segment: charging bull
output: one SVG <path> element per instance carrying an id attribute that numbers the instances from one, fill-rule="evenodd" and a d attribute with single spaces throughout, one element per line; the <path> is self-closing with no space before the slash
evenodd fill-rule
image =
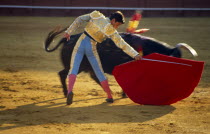
<path id="1" fill-rule="evenodd" d="M 137 34 L 124 33 L 120 33 L 120 36 L 130 45 L 143 56 L 150 55 L 148 54 L 154 53 L 158 53 L 166 55 L 180 58 L 182 57 L 182 53 L 180 48 L 184 48 L 191 52 L 193 56 L 197 56 L 196 52 L 193 48 L 188 45 L 184 43 L 180 43 L 173 47 L 167 44 L 168 43 L 161 42 L 153 38 L 151 38 Z M 62 44 L 61 55 L 61 60 L 63 64 L 64 68 L 64 69 L 59 72 L 60 79 L 63 87 L 63 91 L 65 98 L 67 95 L 67 89 L 66 80 L 68 73 L 70 69 L 71 56 L 73 51 L 73 49 L 77 41 L 81 34 L 72 35 L 69 41 L 66 41 L 66 38 L 62 38 L 58 43 L 53 49 L 49 49 L 50 44 L 52 43 L 53 39 L 67 29 L 65 28 L 61 30 L 56 30 L 49 33 L 45 41 L 44 47 L 47 52 L 52 52 L 55 50 Z M 99 45 L 97 45 L 97 49 L 99 56 L 101 60 L 101 63 L 105 73 L 112 74 L 112 72 L 115 66 L 131 61 L 133 59 L 116 46 L 112 40 L 108 38 Z M 100 83 L 99 82 L 94 73 L 90 65 L 86 56 L 84 56 L 79 71 L 79 73 L 83 71 L 88 72 L 93 79 L 98 83 Z M 122 96 L 125 97 L 125 95 L 123 92 Z"/>

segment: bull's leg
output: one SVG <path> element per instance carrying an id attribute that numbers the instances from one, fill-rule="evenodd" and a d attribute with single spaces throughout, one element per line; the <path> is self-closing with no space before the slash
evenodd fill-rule
<path id="1" fill-rule="evenodd" d="M 67 69 L 65 69 L 63 70 L 58 73 L 60 77 L 60 79 L 63 89 L 64 96 L 67 97 L 67 89 L 66 80 L 68 73 L 69 70 Z"/>
<path id="2" fill-rule="evenodd" d="M 123 90 L 122 92 L 122 98 L 127 98 L 127 96 L 125 92 Z"/>

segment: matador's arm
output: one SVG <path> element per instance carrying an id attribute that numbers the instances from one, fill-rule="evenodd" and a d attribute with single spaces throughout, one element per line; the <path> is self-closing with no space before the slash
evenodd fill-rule
<path id="1" fill-rule="evenodd" d="M 120 48 L 127 54 L 133 58 L 139 54 L 136 50 L 133 49 L 130 45 L 126 43 L 122 37 L 117 33 L 119 32 L 116 32 L 109 37 L 113 40 L 117 47 L 118 46 Z"/>
<path id="2" fill-rule="evenodd" d="M 70 35 L 78 28 L 85 22 L 87 22 L 91 19 L 90 14 L 86 14 L 81 16 L 80 16 L 75 19 L 75 20 L 69 27 L 65 32 L 69 34 Z"/>

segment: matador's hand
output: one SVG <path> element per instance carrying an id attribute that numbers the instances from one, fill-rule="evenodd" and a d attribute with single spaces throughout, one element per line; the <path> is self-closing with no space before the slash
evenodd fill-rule
<path id="1" fill-rule="evenodd" d="M 141 60 L 142 58 L 139 54 L 135 56 L 134 59 L 137 60 Z"/>
<path id="2" fill-rule="evenodd" d="M 64 36 L 67 40 L 68 42 L 70 39 L 70 35 L 67 33 L 65 33 Z"/>

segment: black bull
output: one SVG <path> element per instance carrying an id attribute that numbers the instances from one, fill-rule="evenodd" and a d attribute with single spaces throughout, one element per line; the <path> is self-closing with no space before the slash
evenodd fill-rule
<path id="1" fill-rule="evenodd" d="M 187 49 L 188 50 L 195 56 L 197 55 L 196 54 L 195 50 L 188 45 L 186 44 L 181 43 L 179 44 L 175 47 L 170 46 L 167 44 L 163 42 L 161 42 L 155 39 L 139 35 L 138 34 L 120 33 L 121 37 L 132 47 L 137 51 L 144 56 L 153 53 L 158 53 L 171 56 L 178 57 L 180 58 L 182 55 L 180 48 L 182 47 Z M 54 31 L 53 31 L 49 33 L 47 39 L 46 37 L 45 45 L 45 49 L 47 52 L 51 52 L 55 50 L 62 44 L 63 44 L 63 48 L 61 50 L 61 58 L 64 68 L 64 69 L 59 72 L 60 79 L 63 87 L 63 92 L 65 97 L 67 94 L 67 89 L 66 80 L 70 67 L 71 54 L 76 43 L 81 34 L 72 35 L 70 39 L 71 40 L 67 42 L 65 38 L 61 39 L 56 46 L 52 49 L 48 48 L 55 37 L 62 33 L 65 29 L 62 30 Z M 108 38 L 108 39 L 99 44 L 97 44 L 97 50 L 105 73 L 112 74 L 112 72 L 115 66 L 132 60 L 134 59 L 130 57 L 117 47 L 116 46 L 112 40 Z M 79 73 L 83 71 L 88 72 L 89 72 L 90 75 L 98 84 L 99 82 L 94 73 L 90 65 L 86 56 L 85 55 L 80 66 Z"/>

